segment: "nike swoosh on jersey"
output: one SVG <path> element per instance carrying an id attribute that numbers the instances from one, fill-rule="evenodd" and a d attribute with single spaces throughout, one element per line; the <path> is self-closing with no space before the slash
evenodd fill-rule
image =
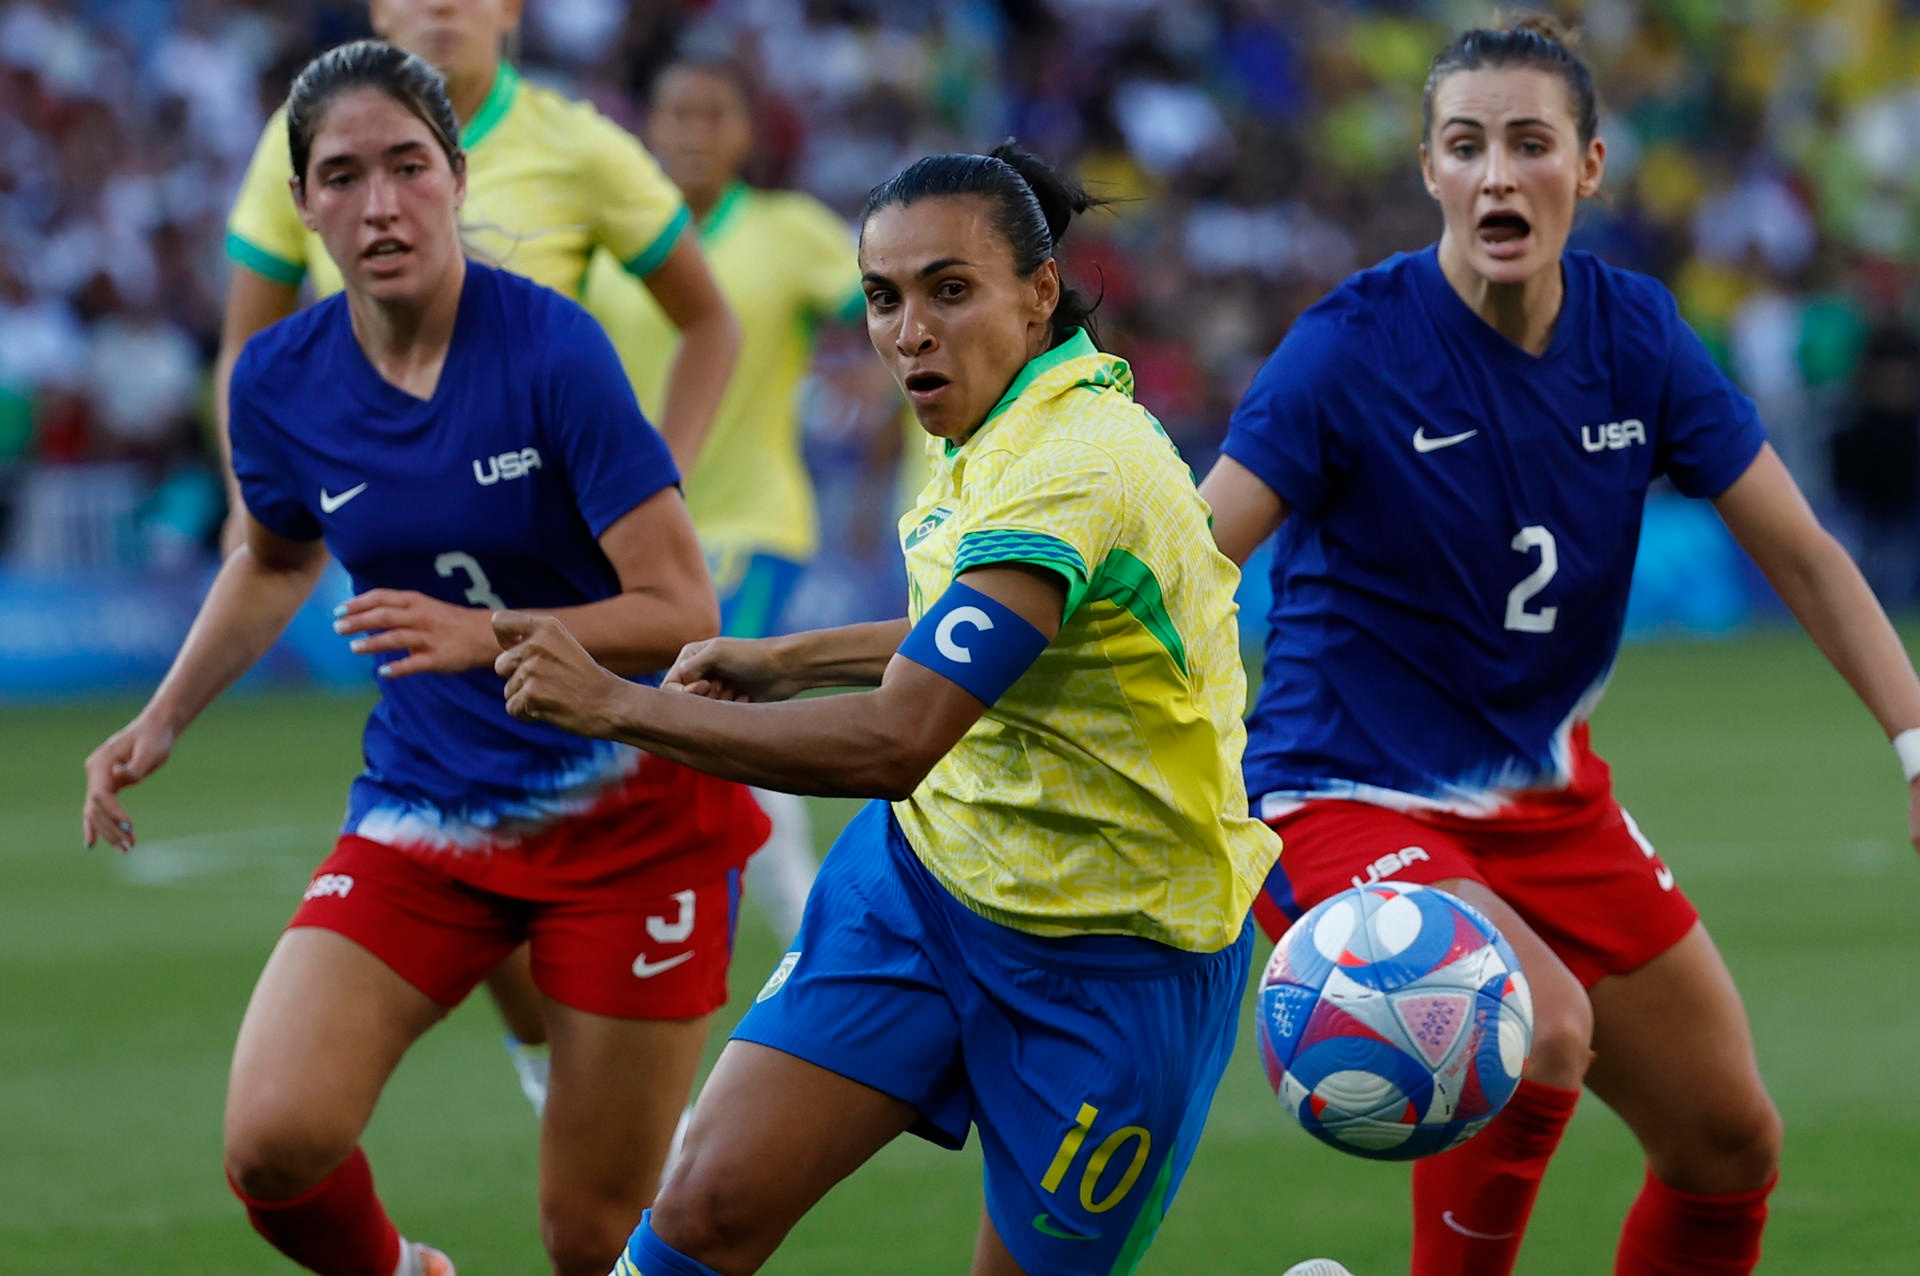
<path id="1" fill-rule="evenodd" d="M 369 486 L 365 481 L 358 485 L 336 495 L 330 495 L 323 486 L 320 493 L 320 507 L 323 514 L 332 514 L 363 492 Z"/>
<path id="2" fill-rule="evenodd" d="M 1475 436 L 1479 433 L 1478 429 L 1471 430 L 1443 437 L 1430 437 L 1426 435 L 1423 426 L 1417 429 L 1413 441 L 1416 451 L 1423 454 L 1458 444 Z"/>
<path id="3" fill-rule="evenodd" d="M 1074 1241 L 1091 1241 L 1099 1239 L 1100 1233 L 1096 1231 L 1090 1234 L 1080 1234 L 1066 1230 L 1050 1219 L 1048 1214 L 1043 1212 L 1034 1218 L 1032 1226 L 1044 1234 L 1063 1240 Z"/>
<path id="4" fill-rule="evenodd" d="M 669 958 L 656 962 L 648 962 L 644 953 L 635 958 L 631 971 L 637 978 L 648 979 L 674 968 L 692 959 L 694 955 L 690 950 Z"/>

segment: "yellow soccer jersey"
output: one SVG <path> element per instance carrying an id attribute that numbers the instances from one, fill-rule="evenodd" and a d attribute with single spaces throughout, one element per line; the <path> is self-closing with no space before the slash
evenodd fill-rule
<path id="1" fill-rule="evenodd" d="M 460 135 L 469 163 L 467 198 L 460 217 L 472 247 L 494 263 L 572 297 L 580 297 L 592 258 L 609 255 L 634 276 L 644 276 L 661 265 L 690 219 L 678 191 L 636 139 L 587 105 L 525 82 L 510 65 L 502 64 L 490 93 Z M 320 240 L 301 225 L 288 186 L 291 163 L 283 108 L 272 116 L 263 133 L 229 217 L 226 252 L 238 264 L 279 282 L 297 285 L 309 273 L 320 296 L 340 290 L 343 281 Z M 640 292 L 638 281 L 628 276 L 619 285 Z"/>
<path id="2" fill-rule="evenodd" d="M 718 285 L 736 314 L 742 333 L 742 352 L 710 433 L 686 482 L 687 507 L 710 557 L 720 564 L 763 552 L 800 562 L 811 558 L 819 542 L 813 489 L 802 458 L 796 397 L 811 360 L 816 323 L 823 318 L 856 318 L 864 308 L 855 248 L 846 224 L 817 200 L 796 192 L 762 192 L 736 183 L 699 223 L 701 245 Z M 639 313 L 632 322 L 603 319 L 634 380 L 644 410 L 659 414 L 676 334 L 653 298 L 643 295 L 633 303 Z M 600 282 L 596 274 L 589 288 L 589 305 Z"/>
<path id="3" fill-rule="evenodd" d="M 907 839 L 932 874 L 968 907 L 999 924 L 1047 937 L 1102 932 L 1136 935 L 1192 951 L 1218 951 L 1235 941 L 1280 847 L 1276 835 L 1250 816 L 1240 769 L 1246 684 L 1235 620 L 1236 567 L 1215 548 L 1192 476 L 1153 418 L 1131 400 L 1132 376 L 1125 362 L 1098 352 L 1083 331 L 1028 365 L 973 437 L 940 458 L 916 508 L 900 521 L 915 621 L 963 572 L 998 563 L 1028 563 L 1058 572 L 1069 584 L 1063 627 L 1041 656 L 932 771 L 910 799 L 893 805 Z"/>

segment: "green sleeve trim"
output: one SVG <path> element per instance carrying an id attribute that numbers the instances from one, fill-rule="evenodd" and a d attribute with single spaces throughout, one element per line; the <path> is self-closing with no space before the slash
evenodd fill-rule
<path id="1" fill-rule="evenodd" d="M 272 281 L 290 286 L 298 286 L 307 274 L 303 264 L 289 261 L 263 249 L 229 229 L 225 239 L 225 252 L 228 258 L 237 264 Z"/>
<path id="2" fill-rule="evenodd" d="M 683 204 L 667 225 L 647 248 L 623 263 L 625 269 L 634 276 L 644 278 L 661 267 L 692 220 L 690 210 Z"/>
<path id="3" fill-rule="evenodd" d="M 1110 602 L 1130 613 L 1167 652 L 1184 677 L 1188 671 L 1184 642 L 1166 609 L 1162 590 L 1152 570 L 1138 558 L 1123 549 L 1113 549 L 1089 586 L 1088 595 L 1091 600 Z"/>
<path id="4" fill-rule="evenodd" d="M 1062 614 L 1063 620 L 1076 611 L 1089 588 L 1089 576 L 1084 559 L 1077 549 L 1063 540 L 1041 533 L 1007 530 L 988 530 L 968 533 L 962 538 L 956 554 L 953 573 L 956 579 L 967 571 L 1004 563 L 1023 563 L 1051 570 L 1064 578 L 1068 588 L 1068 598 Z"/>

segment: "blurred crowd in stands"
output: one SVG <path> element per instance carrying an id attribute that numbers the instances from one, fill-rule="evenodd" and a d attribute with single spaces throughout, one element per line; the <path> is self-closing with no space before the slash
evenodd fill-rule
<path id="1" fill-rule="evenodd" d="M 1491 19 L 1489 5 L 1439 0 L 528 0 L 517 56 L 523 68 L 638 130 L 650 76 L 678 46 L 730 50 L 758 70 L 762 184 L 801 186 L 851 215 L 869 186 L 926 151 L 984 148 L 1008 135 L 1075 167 L 1115 208 L 1075 228 L 1068 272 L 1103 294 L 1102 341 L 1133 362 L 1140 395 L 1203 471 L 1239 393 L 1298 312 L 1349 271 L 1436 237 L 1439 221 L 1418 181 L 1419 90 L 1431 55 L 1459 28 Z M 225 286 L 223 216 L 264 120 L 305 58 L 368 30 L 365 0 L 0 0 L 0 568 L 184 567 L 210 558 L 222 500 L 210 470 L 208 378 Z M 1553 9 L 1578 25 L 1601 92 L 1609 155 L 1604 197 L 1584 210 L 1575 244 L 1668 281 L 1687 316 L 1761 408 L 1777 447 L 1895 604 L 1920 598 L 1920 2 L 1902 0 L 1571 0 Z M 828 347 L 808 418 L 813 451 L 831 484 L 889 453 L 849 434 L 830 387 L 835 363 L 864 356 L 846 339 Z M 854 541 L 879 544 L 889 511 L 876 510 Z"/>

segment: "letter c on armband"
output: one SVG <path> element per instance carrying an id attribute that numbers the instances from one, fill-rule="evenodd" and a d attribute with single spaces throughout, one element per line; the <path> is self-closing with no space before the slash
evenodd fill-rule
<path id="1" fill-rule="evenodd" d="M 931 606 L 901 644 L 898 654 L 952 681 L 991 707 L 1026 671 L 1049 643 L 1045 635 L 1013 610 L 978 590 L 956 582 Z"/>

